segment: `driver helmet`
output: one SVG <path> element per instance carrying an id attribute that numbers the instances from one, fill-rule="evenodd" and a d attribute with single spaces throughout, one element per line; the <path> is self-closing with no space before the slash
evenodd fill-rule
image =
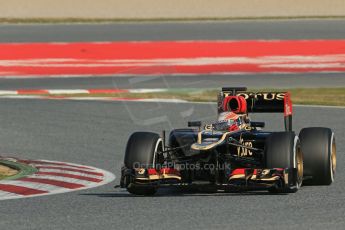
<path id="1" fill-rule="evenodd" d="M 218 118 L 218 122 L 225 121 L 228 123 L 228 130 L 230 131 L 234 131 L 239 130 L 241 125 L 242 125 L 242 121 L 241 117 L 237 114 L 232 112 L 226 111 L 228 112 L 223 112 L 219 114 Z"/>

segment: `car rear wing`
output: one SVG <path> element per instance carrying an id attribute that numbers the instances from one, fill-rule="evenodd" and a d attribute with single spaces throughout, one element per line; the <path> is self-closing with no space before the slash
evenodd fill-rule
<path id="1" fill-rule="evenodd" d="M 289 92 L 248 92 L 246 87 L 225 87 L 219 92 L 218 97 L 218 113 L 224 112 L 224 108 L 223 103 L 224 99 L 228 96 L 240 96 L 244 97 L 247 103 L 247 113 L 284 113 L 284 123 L 286 131 L 292 131 L 292 104 Z"/>

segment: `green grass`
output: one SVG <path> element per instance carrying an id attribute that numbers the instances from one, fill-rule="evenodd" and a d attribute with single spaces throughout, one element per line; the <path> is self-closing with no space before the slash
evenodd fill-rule
<path id="1" fill-rule="evenodd" d="M 3 172 L 5 171 L 0 172 L 0 179 L 6 179 L 11 180 L 21 178 L 26 176 L 31 175 L 37 172 L 38 170 L 35 168 L 27 164 L 19 162 L 15 162 L 6 160 L 0 159 L 0 166 L 4 166 L 10 168 L 17 171 L 15 174 L 11 175 L 7 175 Z"/>
<path id="2" fill-rule="evenodd" d="M 343 106 L 345 106 L 345 88 L 296 88 L 294 89 L 247 89 L 254 92 L 262 91 L 282 91 L 280 92 L 288 91 L 291 93 L 291 97 L 294 104 L 315 105 Z M 96 94 L 90 95 L 93 97 L 112 97 L 135 98 L 151 98 L 174 99 L 180 99 L 195 102 L 215 102 L 217 98 L 218 89 L 204 89 L 206 90 L 198 89 L 172 89 L 166 92 L 148 93 L 126 93 L 104 94 Z M 75 94 L 73 95 L 67 94 L 63 95 L 57 95 L 55 96 L 74 97 L 90 97 L 89 94 Z"/>

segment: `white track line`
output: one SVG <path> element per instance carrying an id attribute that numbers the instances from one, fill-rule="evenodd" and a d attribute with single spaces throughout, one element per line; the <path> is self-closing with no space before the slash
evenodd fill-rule
<path id="1" fill-rule="evenodd" d="M 16 95 L 19 93 L 16 91 L 2 90 L 0 91 L 0 95 Z"/>
<path id="2" fill-rule="evenodd" d="M 50 89 L 48 90 L 47 90 L 49 94 L 89 94 L 89 90 L 85 89 L 70 89 L 72 90 L 64 89 L 58 89 L 54 90 Z"/>
<path id="3" fill-rule="evenodd" d="M 0 200 L 10 199 L 14 199 L 17 198 L 18 195 L 16 194 L 11 193 L 3 191 L 0 191 Z M 6 199 L 3 199 L 4 198 Z"/>
<path id="4" fill-rule="evenodd" d="M 97 170 L 98 169 L 91 166 L 89 166 L 77 164 L 65 162 L 54 161 L 42 160 L 31 160 L 28 162 L 32 162 L 32 164 L 37 165 L 49 165 L 62 166 L 73 167 L 81 169 Z"/>
<path id="5" fill-rule="evenodd" d="M 170 90 L 171 89 L 157 88 L 142 88 L 138 89 L 30 89 L 8 90 L 0 90 L 0 96 L 3 95 L 41 95 L 47 94 L 50 95 L 60 95 L 65 94 L 69 95 L 78 94 L 104 94 L 117 93 L 116 91 L 127 93 L 147 93 L 166 92 Z"/>
<path id="6" fill-rule="evenodd" d="M 86 171 L 93 172 L 96 170 L 93 168 L 81 168 L 77 166 L 70 165 L 66 166 L 68 165 L 59 166 L 61 165 L 49 164 L 50 163 L 42 164 L 38 164 L 34 163 L 36 164 L 29 164 L 32 165 L 35 167 L 62 167 L 66 169 L 67 170 L 71 169 L 73 170 L 77 169 L 75 170 L 81 170 Z"/>
<path id="7" fill-rule="evenodd" d="M 64 170 L 56 169 L 52 169 L 40 168 L 39 171 L 42 172 L 51 172 L 62 173 L 74 175 L 87 177 L 92 178 L 99 179 L 103 179 L 103 176 L 94 175 L 80 172 L 69 171 L 68 169 Z"/>
<path id="8" fill-rule="evenodd" d="M 46 184 L 39 183 L 33 182 L 27 182 L 16 180 L 3 180 L 5 181 L 1 181 L 1 184 L 13 185 L 25 187 L 33 189 L 43 190 L 46 191 L 50 191 L 64 189 L 64 188 L 57 186 Z M 1 197 L 0 199 L 1 201 Z"/>
<path id="9" fill-rule="evenodd" d="M 72 178 L 60 176 L 44 175 L 39 175 L 35 174 L 27 177 L 28 178 L 46 179 L 47 179 L 59 181 L 64 182 L 80 184 L 86 187 L 89 185 L 93 184 L 97 184 L 97 182 L 94 182 L 83 180 Z"/>

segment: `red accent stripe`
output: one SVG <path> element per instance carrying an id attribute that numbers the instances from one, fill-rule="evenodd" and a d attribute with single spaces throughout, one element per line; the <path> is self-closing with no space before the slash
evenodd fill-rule
<path id="1" fill-rule="evenodd" d="M 234 169 L 231 174 L 232 175 L 246 174 L 245 173 L 245 169 L 243 168 L 239 168 L 241 169 Z"/>
<path id="2" fill-rule="evenodd" d="M 177 170 L 173 168 L 164 168 L 160 169 L 160 174 L 171 174 L 180 175 L 180 172 Z"/>
<path id="3" fill-rule="evenodd" d="M 42 164 L 53 165 L 66 166 L 70 167 L 84 169 L 93 170 L 95 169 L 84 166 L 78 166 L 65 163 L 59 162 L 51 162 L 36 160 L 22 160 L 19 162 L 21 162 L 29 164 Z"/>
<path id="4" fill-rule="evenodd" d="M 288 93 L 287 91 L 284 97 L 284 116 L 289 116 L 293 114 L 293 110 L 292 103 L 290 95 L 289 91 Z"/>
<path id="5" fill-rule="evenodd" d="M 0 66 L 0 72 L 10 72 L 6 76 L 16 75 L 16 76 L 45 75 L 117 75 L 125 74 L 128 75 L 156 75 L 167 74 L 165 75 L 174 74 L 199 74 L 222 73 L 296 73 L 341 72 L 345 72 L 345 67 L 343 66 L 338 67 L 328 66 L 318 68 L 302 67 L 291 68 L 279 67 L 263 67 L 256 64 L 240 64 L 218 65 L 206 65 L 192 66 L 174 66 L 176 65 L 167 66 L 137 67 L 139 68 L 127 67 L 106 67 L 92 68 L 70 67 L 63 67 L 59 68 L 55 67 L 24 67 L 18 66 L 9 68 Z"/>
<path id="6" fill-rule="evenodd" d="M 26 196 L 29 195 L 35 195 L 48 193 L 49 192 L 41 190 L 29 188 L 21 186 L 14 185 L 0 184 L 0 190 L 7 192 L 13 193 Z"/>
<path id="7" fill-rule="evenodd" d="M 240 175 L 245 174 L 245 170 L 247 169 L 251 169 L 249 168 L 237 168 L 239 169 L 234 169 L 231 174 L 231 176 L 236 175 Z M 258 169 L 254 169 L 253 171 L 253 175 L 257 175 Z M 282 168 L 273 168 L 276 170 L 280 171 L 284 171 L 284 169 Z"/>
<path id="8" fill-rule="evenodd" d="M 37 95 L 48 94 L 50 93 L 46 90 L 17 90 L 17 94 L 22 95 L 29 95 L 27 94 L 33 95 Z"/>
<path id="9" fill-rule="evenodd" d="M 22 178 L 17 180 L 20 180 L 18 181 L 32 182 L 46 184 L 52 185 L 60 187 L 62 187 L 70 189 L 75 189 L 83 187 L 85 187 L 84 185 L 80 184 L 67 182 L 55 180 L 50 179 L 36 178 Z"/>
<path id="10" fill-rule="evenodd" d="M 38 172 L 34 174 L 37 175 L 42 175 L 57 176 L 71 178 L 93 182 L 97 182 L 98 183 L 103 181 L 102 179 L 94 178 L 90 177 L 82 176 L 71 174 L 65 173 L 49 172 Z"/>
<path id="11" fill-rule="evenodd" d="M 148 170 L 148 174 L 151 175 L 158 175 L 158 173 L 156 169 L 150 168 Z"/>
<path id="12" fill-rule="evenodd" d="M 4 76 L 15 75 L 19 76 L 38 75 L 101 75 L 124 74 L 179 74 L 183 73 L 188 74 L 231 73 L 242 72 L 254 73 L 258 72 L 262 73 L 283 72 L 293 73 L 312 72 L 330 72 L 334 71 L 345 72 L 344 60 L 345 50 L 345 40 L 296 40 L 274 41 L 196 41 L 136 42 L 83 43 L 42 43 L 0 44 L 0 75 Z M 234 62 L 217 64 L 204 62 L 188 65 L 172 63 L 167 64 L 155 59 L 162 59 L 166 61 L 175 58 L 189 59 L 198 58 L 214 58 L 217 57 L 266 58 L 263 64 L 250 61 L 246 63 L 238 63 Z M 323 57 L 329 55 L 340 55 L 339 60 L 334 57 L 322 61 L 321 65 L 316 61 L 288 59 L 294 56 L 319 56 Z M 282 64 L 279 60 L 282 56 L 288 57 Z M 274 62 L 269 58 L 275 57 Z M 5 61 L 1 66 L 1 60 Z M 147 66 L 139 66 L 143 63 Z M 133 65 L 133 60 L 137 61 Z"/>
<path id="13" fill-rule="evenodd" d="M 178 58 L 182 57 L 186 58 L 205 57 L 251 57 L 281 55 L 312 55 L 335 54 L 344 54 L 345 45 L 344 47 L 345 40 L 283 40 L 279 41 L 269 40 L 265 41 L 252 40 L 242 41 L 168 41 L 146 42 L 124 42 L 90 43 L 21 43 L 14 44 L 6 43 L 0 44 L 0 51 L 1 49 L 0 59 L 7 60 L 51 58 L 57 59 L 62 58 L 82 59 L 87 60 L 139 59 L 170 58 Z"/>
<path id="14" fill-rule="evenodd" d="M 92 172 L 83 170 L 67 168 L 63 167 L 47 166 L 36 166 L 36 168 L 41 169 L 54 169 L 67 171 L 76 172 L 87 174 L 99 176 L 104 176 L 103 173 L 96 172 Z"/>
<path id="15" fill-rule="evenodd" d="M 248 168 L 237 168 L 239 169 L 234 169 L 231 174 L 232 175 L 238 175 L 245 174 L 245 170 Z M 257 173 L 257 169 L 255 169 L 254 168 L 253 175 L 256 175 Z"/>

